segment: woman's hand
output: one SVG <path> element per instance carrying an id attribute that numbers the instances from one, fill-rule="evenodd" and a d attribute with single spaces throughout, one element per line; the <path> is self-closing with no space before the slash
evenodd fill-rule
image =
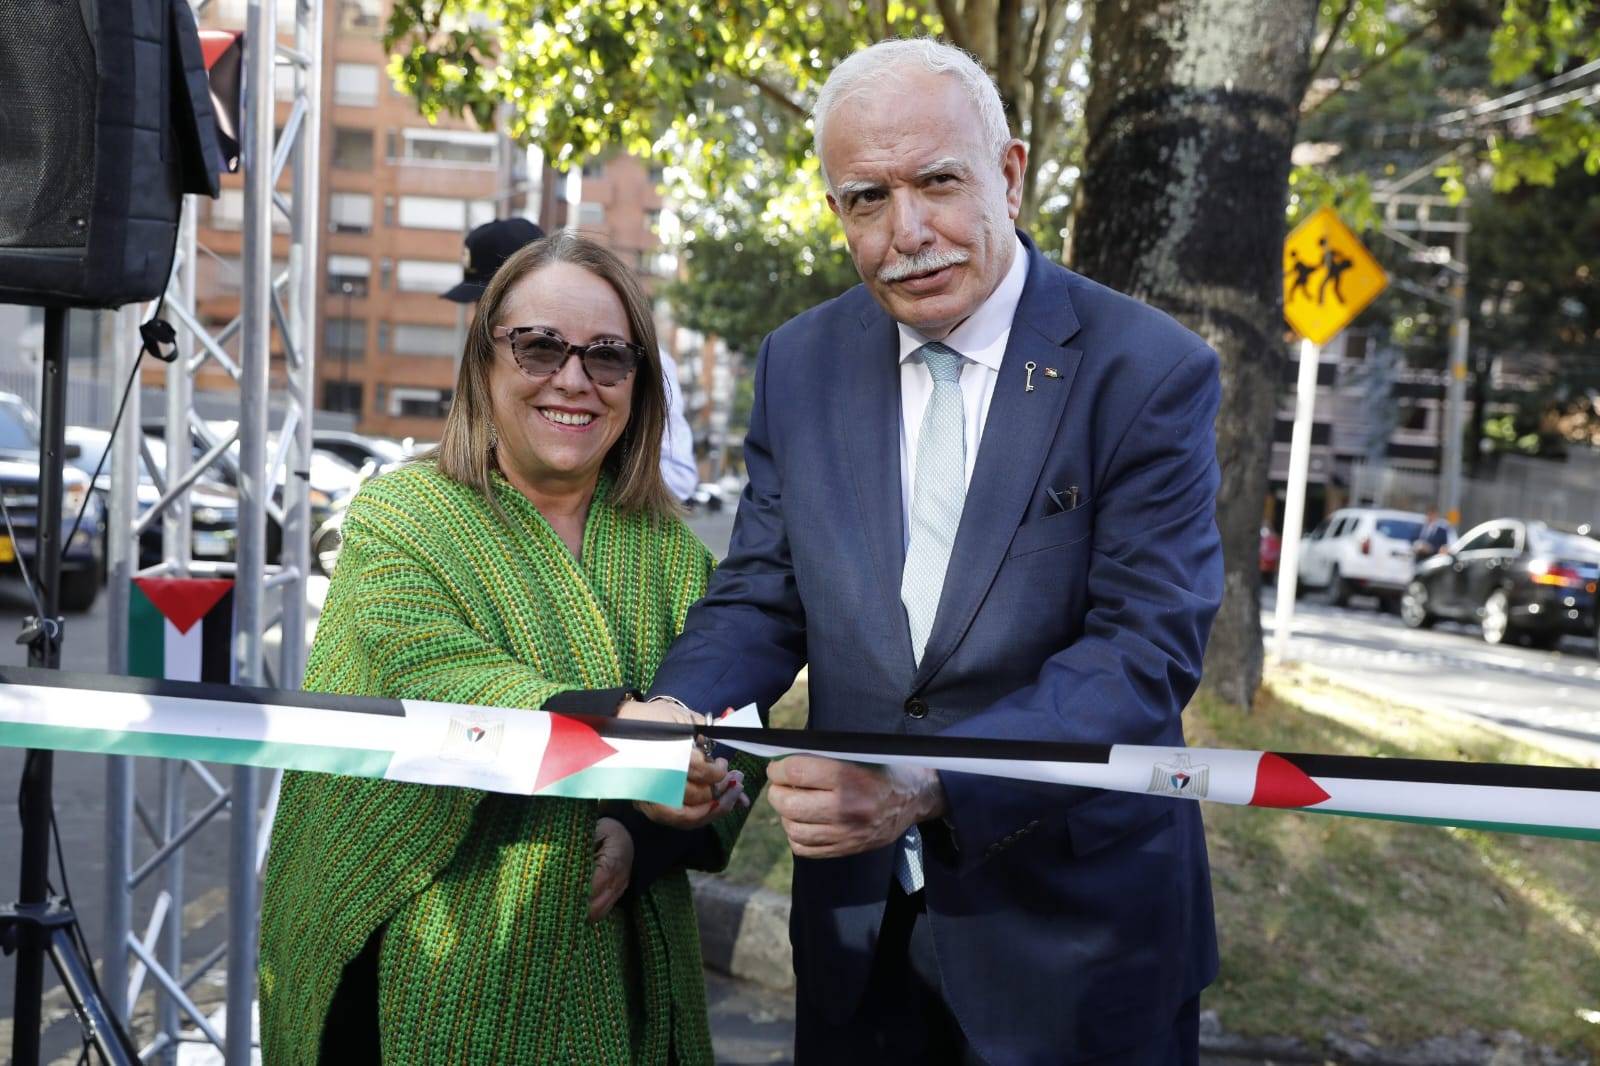
<path id="1" fill-rule="evenodd" d="M 709 759 L 697 743 L 692 753 L 682 806 L 674 807 L 638 802 L 637 807 L 653 821 L 676 829 L 699 829 L 739 806 L 749 807 L 750 800 L 743 790 L 743 772 L 729 770 L 726 758 Z M 665 701 L 645 703 L 629 701 L 619 709 L 617 717 L 648 721 L 667 722 L 694 726 L 702 723 L 703 719 L 679 705 Z"/>
<path id="2" fill-rule="evenodd" d="M 620 821 L 602 816 L 596 823 L 594 834 L 595 859 L 588 913 L 590 923 L 597 923 L 606 917 L 627 889 L 629 883 L 634 853 L 634 845 L 630 834 Z"/>

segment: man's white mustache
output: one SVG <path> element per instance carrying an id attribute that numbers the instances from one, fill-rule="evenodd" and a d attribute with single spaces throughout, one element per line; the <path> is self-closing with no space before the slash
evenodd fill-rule
<path id="1" fill-rule="evenodd" d="M 968 254 L 959 250 L 925 251 L 890 266 L 882 268 L 876 276 L 881 283 L 894 283 L 909 277 L 931 273 L 947 267 L 966 263 L 970 259 Z"/>

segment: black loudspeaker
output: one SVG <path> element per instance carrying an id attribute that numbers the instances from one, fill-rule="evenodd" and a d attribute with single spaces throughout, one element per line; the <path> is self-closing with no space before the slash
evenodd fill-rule
<path id="1" fill-rule="evenodd" d="M 55 307 L 112 307 L 161 295 L 170 272 L 183 193 L 217 194 L 221 161 L 197 29 L 188 0 L 0 0 L 0 302 Z"/>

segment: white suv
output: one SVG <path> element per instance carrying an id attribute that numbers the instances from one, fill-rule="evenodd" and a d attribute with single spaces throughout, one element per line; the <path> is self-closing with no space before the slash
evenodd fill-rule
<path id="1" fill-rule="evenodd" d="M 1384 607 L 1393 610 L 1414 571 L 1416 542 L 1420 539 L 1426 519 L 1421 513 L 1373 508 L 1345 508 L 1332 513 L 1301 541 L 1298 574 L 1301 585 L 1325 589 L 1330 602 L 1343 607 L 1353 594 L 1365 593 L 1377 596 Z"/>

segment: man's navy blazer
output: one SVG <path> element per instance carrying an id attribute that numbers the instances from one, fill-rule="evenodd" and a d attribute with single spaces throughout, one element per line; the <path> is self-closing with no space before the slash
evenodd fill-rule
<path id="1" fill-rule="evenodd" d="M 1030 265 L 983 432 L 935 622 L 921 664 L 915 663 L 900 592 L 904 550 L 897 325 L 862 286 L 796 317 L 770 335 L 760 353 L 745 452 L 748 476 L 727 555 L 654 678 L 652 690 L 703 710 L 774 702 L 808 663 L 811 728 L 1183 747 L 1180 713 L 1199 682 L 1204 645 L 1223 590 L 1213 424 L 1219 401 L 1218 359 L 1208 345 L 1165 315 L 1050 262 L 1024 239 Z M 1218 964 L 1201 812 L 1193 801 L 946 774 L 947 818 L 925 827 L 926 905 L 946 998 L 974 1049 L 990 1063 L 1060 1062 L 1115 1053 L 1170 1027 L 1179 1005 L 1213 979 Z M 791 933 L 800 992 L 832 1018 L 846 1018 L 859 1002 L 893 873 L 892 847 L 844 859 L 795 860 Z"/>

